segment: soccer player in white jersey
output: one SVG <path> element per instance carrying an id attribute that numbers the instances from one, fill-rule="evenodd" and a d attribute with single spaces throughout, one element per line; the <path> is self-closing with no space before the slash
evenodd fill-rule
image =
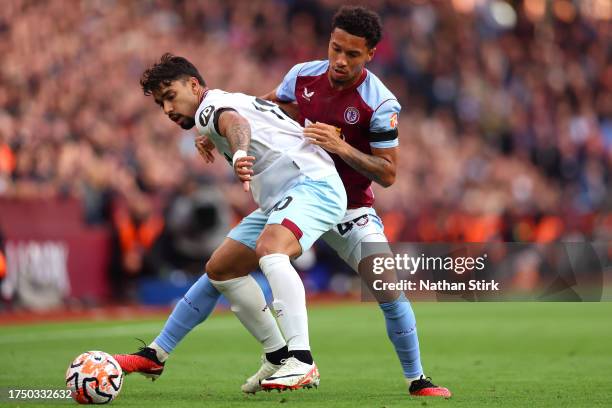
<path id="1" fill-rule="evenodd" d="M 212 255 L 205 268 L 211 280 L 202 283 L 210 292 L 210 284 L 230 301 L 233 310 L 240 320 L 263 345 L 268 354 L 286 355 L 258 375 L 257 381 L 275 371 L 279 378 L 270 388 L 285 389 L 308 388 L 319 384 L 319 373 L 310 351 L 304 285 L 289 261 L 311 247 L 314 241 L 340 221 L 346 208 L 346 193 L 332 160 L 324 150 L 309 143 L 304 136 L 302 127 L 286 115 L 274 104 L 248 95 L 209 89 L 195 67 L 186 58 L 165 54 L 159 62 L 144 72 L 141 81 L 144 94 L 152 95 L 167 117 L 186 130 L 196 125 L 199 134 L 207 137 L 226 158 L 243 184 L 246 192 L 250 190 L 259 208 L 241 221 Z M 163 361 L 169 351 L 160 338 L 134 355 L 117 355 L 119 363 L 126 373 L 136 371 L 155 377 L 163 370 Z M 273 304 L 283 337 L 267 307 L 261 289 L 249 274 L 258 264 L 269 282 L 274 297 Z M 170 316 L 180 325 L 181 320 L 190 318 L 190 311 L 197 310 L 198 297 L 187 293 L 180 311 Z M 237 277 L 217 271 L 233 270 Z M 153 362 L 143 370 L 142 361 Z"/>

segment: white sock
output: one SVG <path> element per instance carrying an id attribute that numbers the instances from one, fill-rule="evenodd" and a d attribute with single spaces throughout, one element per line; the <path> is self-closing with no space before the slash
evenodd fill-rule
<path id="1" fill-rule="evenodd" d="M 413 381 L 414 381 L 418 380 L 422 378 L 425 378 L 425 374 L 423 373 L 416 377 L 410 378 L 406 377 L 406 381 L 409 386 Z"/>
<path id="2" fill-rule="evenodd" d="M 154 341 L 148 346 L 156 351 L 156 355 L 158 359 L 160 362 L 164 362 L 169 357 L 169 353 L 167 352 L 160 346 Z"/>
<path id="3" fill-rule="evenodd" d="M 210 279 L 210 281 L 216 289 L 224 295 L 230 303 L 231 309 L 245 327 L 263 346 L 265 352 L 267 353 L 275 351 L 285 346 L 286 344 L 281 332 L 278 327 L 277 323 L 266 304 L 265 298 L 261 289 L 253 277 L 249 275 L 224 281 L 217 281 Z"/>
<path id="4" fill-rule="evenodd" d="M 278 322 L 285 337 L 289 350 L 310 350 L 308 330 L 308 322 L 305 295 L 305 290 L 302 281 L 291 264 L 288 256 L 284 254 L 270 254 L 260 258 L 259 264 L 271 287 L 274 297 L 273 306 L 276 313 Z"/>

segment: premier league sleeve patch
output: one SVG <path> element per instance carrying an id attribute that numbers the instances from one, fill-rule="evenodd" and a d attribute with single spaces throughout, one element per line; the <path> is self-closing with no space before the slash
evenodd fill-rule
<path id="1" fill-rule="evenodd" d="M 391 116 L 390 121 L 390 128 L 392 129 L 396 129 L 398 124 L 398 115 L 397 113 L 393 113 Z"/>

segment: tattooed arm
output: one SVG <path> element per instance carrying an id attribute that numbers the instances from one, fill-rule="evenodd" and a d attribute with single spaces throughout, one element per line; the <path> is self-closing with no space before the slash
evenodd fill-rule
<path id="1" fill-rule="evenodd" d="M 395 182 L 396 172 L 396 167 L 397 147 L 381 149 L 371 148 L 372 154 L 370 155 L 362 152 L 349 145 L 351 147 L 341 152 L 340 157 L 353 168 L 371 180 L 384 187 L 389 187 Z"/>
<path id="2" fill-rule="evenodd" d="M 395 181 L 396 175 L 397 147 L 389 148 L 371 148 L 372 154 L 363 153 L 342 139 L 340 137 L 338 129 L 333 126 L 318 122 L 309 125 L 304 129 L 304 134 L 312 143 L 320 146 L 328 152 L 336 154 L 354 169 L 368 178 L 384 187 L 390 187 Z"/>
<path id="3" fill-rule="evenodd" d="M 235 173 L 242 182 L 245 191 L 249 191 L 251 177 L 253 173 L 252 168 L 255 157 L 246 155 L 250 144 L 251 130 L 249 122 L 234 110 L 224 110 L 220 112 L 219 116 L 215 118 L 217 127 L 218 133 L 228 139 L 231 151 L 233 155 L 233 164 Z"/>
<path id="4" fill-rule="evenodd" d="M 251 135 L 251 130 L 249 122 L 242 116 L 233 110 L 222 110 L 217 119 L 217 131 L 228 140 L 233 155 L 238 150 L 248 151 Z"/>

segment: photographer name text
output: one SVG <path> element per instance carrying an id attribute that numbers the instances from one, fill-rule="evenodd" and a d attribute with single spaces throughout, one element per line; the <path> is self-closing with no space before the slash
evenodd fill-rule
<path id="1" fill-rule="evenodd" d="M 493 280 L 470 280 L 466 282 L 450 282 L 446 280 L 433 281 L 429 280 L 421 280 L 417 282 L 406 280 L 401 280 L 397 282 L 385 282 L 382 280 L 375 280 L 373 283 L 374 290 L 379 291 L 386 290 L 417 291 L 498 291 L 500 283 Z"/>

